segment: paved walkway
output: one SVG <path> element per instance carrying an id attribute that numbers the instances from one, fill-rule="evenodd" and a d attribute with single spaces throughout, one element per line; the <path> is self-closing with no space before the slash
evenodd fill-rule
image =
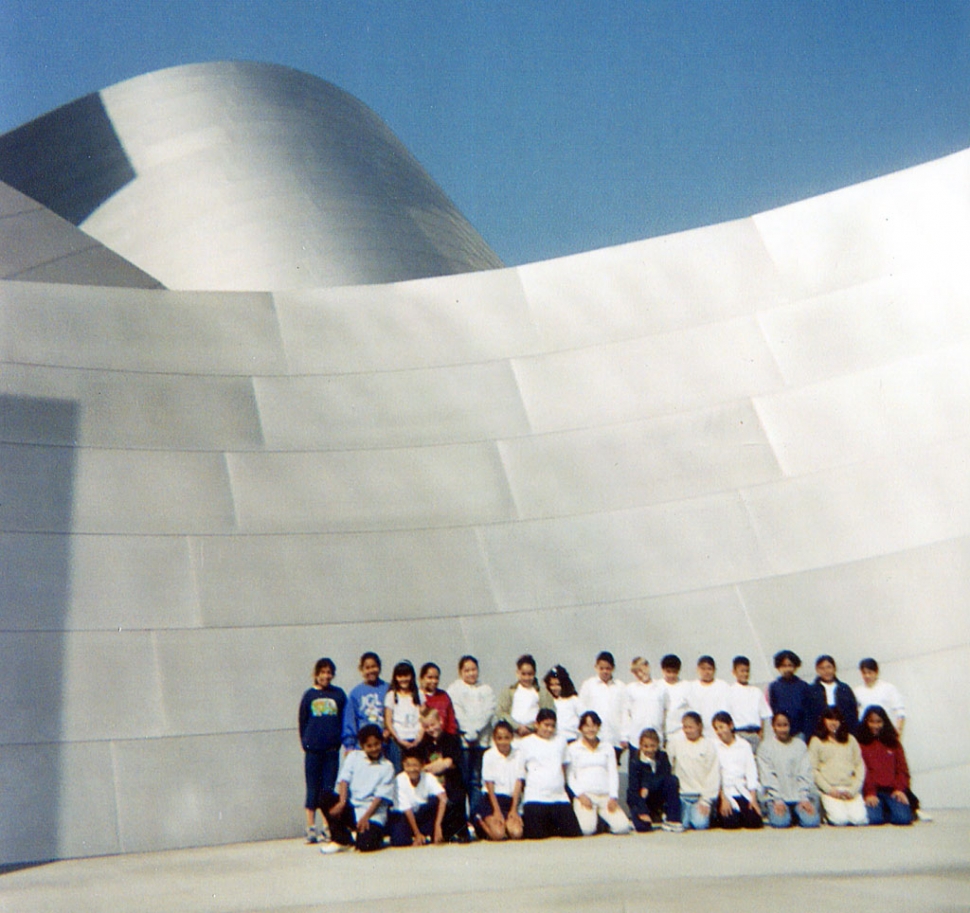
<path id="1" fill-rule="evenodd" d="M 299 839 L 58 862 L 0 874 L 0 910 L 12 913 L 175 913 L 302 913 L 306 911 L 374 913 L 502 913 L 506 911 L 610 913 L 736 910 L 748 913 L 832 910 L 922 913 L 970 911 L 970 811 L 936 811 L 933 821 L 908 828 L 824 829 L 815 831 L 653 834 L 495 845 L 478 844 L 325 857 Z"/>

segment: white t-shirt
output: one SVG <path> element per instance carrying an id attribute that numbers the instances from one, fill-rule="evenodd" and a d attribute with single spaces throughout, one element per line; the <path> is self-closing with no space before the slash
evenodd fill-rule
<path id="1" fill-rule="evenodd" d="M 864 682 L 853 689 L 857 699 L 860 717 L 868 706 L 879 706 L 884 709 L 898 729 L 899 721 L 905 719 L 906 715 L 905 707 L 901 694 L 895 686 L 878 678 L 876 682 L 870 689 Z"/>
<path id="2" fill-rule="evenodd" d="M 697 712 L 702 718 L 705 731 L 710 732 L 714 714 L 720 711 L 728 710 L 730 701 L 729 697 L 730 689 L 726 682 L 716 679 L 706 685 L 698 680 L 691 681 L 688 685 L 687 698 L 690 710 Z"/>
<path id="3" fill-rule="evenodd" d="M 492 782 L 494 790 L 497 795 L 512 796 L 518 779 L 522 777 L 521 764 L 518 749 L 513 746 L 508 756 L 504 756 L 493 746 L 483 754 L 482 771 L 482 783 Z"/>
<path id="4" fill-rule="evenodd" d="M 568 761 L 566 740 L 557 734 L 548 740 L 534 734 L 523 739 L 519 744 L 520 769 L 519 776 L 525 780 L 523 802 L 557 803 L 568 802 L 563 767 Z"/>
<path id="5" fill-rule="evenodd" d="M 672 735 L 681 731 L 682 727 L 682 717 L 690 708 L 687 697 L 688 682 L 681 680 L 669 685 L 664 679 L 663 686 L 667 692 L 668 699 L 665 726 L 665 735 L 668 739 Z"/>
<path id="6" fill-rule="evenodd" d="M 435 776 L 423 771 L 417 785 L 412 784 L 407 774 L 403 771 L 395 776 L 395 809 L 401 812 L 415 810 L 426 803 L 433 797 L 441 795 L 444 791 L 441 785 Z"/>
<path id="7" fill-rule="evenodd" d="M 578 695 L 567 698 L 555 698 L 555 708 L 557 715 L 557 733 L 569 741 L 575 740 L 578 736 L 578 727 L 580 715 Z"/>
<path id="8" fill-rule="evenodd" d="M 663 742 L 665 720 L 669 698 L 668 691 L 663 682 L 654 680 L 647 683 L 636 680 L 627 684 L 627 707 L 626 720 L 623 737 L 631 745 L 638 746 L 640 735 L 644 729 L 651 728 L 657 732 L 659 740 Z"/>
<path id="9" fill-rule="evenodd" d="M 602 722 L 599 734 L 599 739 L 616 747 L 620 746 L 625 726 L 627 693 L 626 686 L 615 678 L 608 683 L 603 682 L 597 675 L 585 680 L 580 690 L 579 699 L 581 712 L 592 710 L 598 714 Z"/>
<path id="10" fill-rule="evenodd" d="M 517 725 L 531 725 L 535 723 L 540 707 L 540 701 L 539 692 L 535 689 L 517 685 L 513 695 L 511 714 L 513 722 Z"/>
<path id="11" fill-rule="evenodd" d="M 739 730 L 749 730 L 762 727 L 765 720 L 771 720 L 772 712 L 763 691 L 752 685 L 745 685 L 735 682 L 729 688 L 727 709 L 734 721 L 735 728 Z"/>
<path id="12" fill-rule="evenodd" d="M 750 744 L 743 739 L 735 737 L 731 745 L 727 745 L 719 738 L 715 740 L 720 768 L 721 788 L 727 797 L 741 796 L 749 800 L 759 790 L 759 782 L 756 764 Z"/>
<path id="13" fill-rule="evenodd" d="M 411 694 L 402 694 L 389 690 L 385 697 L 385 707 L 392 710 L 392 720 L 394 731 L 400 739 L 410 741 L 416 739 L 421 732 L 419 713 L 419 708 L 414 702 Z"/>

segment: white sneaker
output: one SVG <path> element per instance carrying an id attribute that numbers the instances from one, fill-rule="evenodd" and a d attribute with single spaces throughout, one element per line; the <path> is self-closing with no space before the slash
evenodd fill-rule
<path id="1" fill-rule="evenodd" d="M 680 822 L 672 822 L 664 821 L 661 827 L 663 831 L 673 833 L 684 833 L 684 825 Z"/>
<path id="2" fill-rule="evenodd" d="M 349 851 L 352 847 L 348 845 L 339 844 L 331 841 L 320 847 L 320 852 L 325 855 L 330 855 L 340 853 L 345 851 Z"/>

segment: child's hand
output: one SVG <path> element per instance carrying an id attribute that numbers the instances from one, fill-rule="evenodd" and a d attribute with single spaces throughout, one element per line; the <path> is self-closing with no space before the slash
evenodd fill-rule
<path id="1" fill-rule="evenodd" d="M 870 796 L 866 796 L 864 800 L 866 806 L 871 807 L 877 807 L 879 804 L 878 796 L 872 795 Z"/>
<path id="2" fill-rule="evenodd" d="M 420 833 L 417 834 L 412 837 L 412 846 L 419 847 L 423 846 L 427 840 L 424 835 Z"/>
<path id="3" fill-rule="evenodd" d="M 358 833 L 362 834 L 367 832 L 370 826 L 369 822 L 369 818 L 363 815 L 357 825 Z"/>
<path id="4" fill-rule="evenodd" d="M 645 799 L 647 798 L 649 792 L 647 788 L 643 787 L 645 788 L 641 788 L 639 792 L 640 798 Z"/>
<path id="5" fill-rule="evenodd" d="M 442 828 L 440 824 L 436 824 L 434 828 L 433 837 L 433 842 L 436 844 L 443 844 L 444 840 Z"/>
<path id="6" fill-rule="evenodd" d="M 593 804 L 589 797 L 585 794 L 582 794 L 577 797 L 579 801 L 583 808 L 588 809 L 593 809 Z"/>
<path id="7" fill-rule="evenodd" d="M 617 800 L 611 797 L 608 801 L 607 808 L 609 812 L 613 813 L 617 811 L 619 807 L 619 804 Z"/>
<path id="8" fill-rule="evenodd" d="M 776 815 L 779 816 L 783 815 L 785 811 L 786 805 L 784 801 L 775 799 L 773 802 L 773 808 Z M 807 810 L 804 807 L 804 803 L 802 803 L 803 812 Z"/>

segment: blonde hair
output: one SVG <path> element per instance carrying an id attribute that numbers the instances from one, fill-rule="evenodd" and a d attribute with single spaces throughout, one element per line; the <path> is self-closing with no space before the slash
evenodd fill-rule
<path id="1" fill-rule="evenodd" d="M 636 656 L 631 660 L 630 669 L 631 672 L 635 672 L 638 668 L 642 668 L 644 666 L 649 666 L 649 661 L 644 658 L 640 656 Z"/>
<path id="2" fill-rule="evenodd" d="M 433 717 L 440 719 L 440 715 L 437 709 L 427 705 L 423 705 L 419 711 L 419 719 L 422 721 L 426 721 Z"/>

